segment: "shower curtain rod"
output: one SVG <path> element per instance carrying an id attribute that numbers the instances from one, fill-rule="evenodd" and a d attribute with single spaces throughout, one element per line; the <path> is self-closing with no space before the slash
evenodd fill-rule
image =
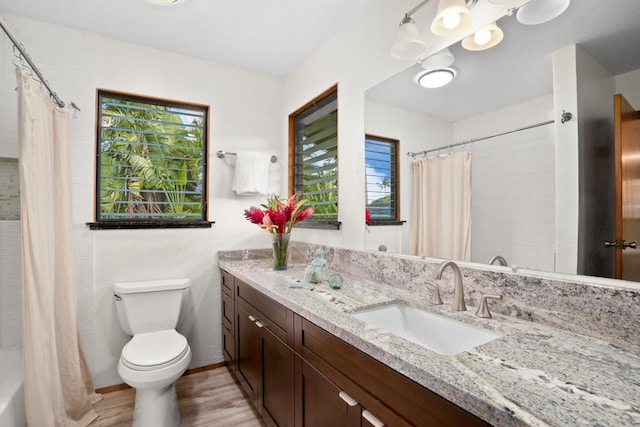
<path id="1" fill-rule="evenodd" d="M 448 145 L 433 149 L 425 150 L 417 152 L 408 152 L 407 156 L 414 158 L 418 156 L 425 155 L 429 153 L 439 151 L 443 149 L 449 149 L 471 143 L 488 139 L 509 134 L 525 130 L 550 124 L 555 122 L 555 120 L 550 120 L 522 127 L 508 131 L 496 134 L 468 140 L 453 144 Z"/>
<path id="2" fill-rule="evenodd" d="M 25 59 L 34 73 L 36 74 L 40 81 L 48 91 L 51 97 L 57 105 L 61 108 L 65 107 L 65 102 L 61 100 L 58 96 L 50 87 L 38 68 L 33 62 L 31 58 L 25 50 L 24 46 L 18 42 L 6 25 L 1 16 L 0 19 L 0 26 L 4 31 L 15 47 L 20 53 L 21 57 Z M 79 110 L 72 101 L 71 106 L 76 109 Z"/>

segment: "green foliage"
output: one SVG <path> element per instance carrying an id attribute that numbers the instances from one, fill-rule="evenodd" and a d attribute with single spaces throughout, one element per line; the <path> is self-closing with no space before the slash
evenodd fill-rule
<path id="1" fill-rule="evenodd" d="M 182 116 L 169 108 L 130 101 L 111 100 L 103 105 L 100 161 L 101 219 L 124 218 L 202 218 L 202 191 L 203 147 L 202 118 L 193 118 L 190 126 L 182 121 Z"/>

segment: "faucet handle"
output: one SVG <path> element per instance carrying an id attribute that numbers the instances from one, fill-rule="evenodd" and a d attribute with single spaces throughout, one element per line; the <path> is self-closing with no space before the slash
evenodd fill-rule
<path id="1" fill-rule="evenodd" d="M 487 299 L 491 298 L 492 299 L 502 299 L 502 295 L 492 294 L 481 295 L 480 303 L 478 308 L 475 314 L 479 317 L 484 318 L 491 318 L 492 316 L 488 308 Z"/>
<path id="2" fill-rule="evenodd" d="M 442 305 L 443 303 L 442 298 L 441 300 L 439 285 L 435 282 L 437 281 L 426 280 L 425 283 L 432 286 L 434 289 L 432 294 L 431 303 L 431 304 L 436 305 Z"/>

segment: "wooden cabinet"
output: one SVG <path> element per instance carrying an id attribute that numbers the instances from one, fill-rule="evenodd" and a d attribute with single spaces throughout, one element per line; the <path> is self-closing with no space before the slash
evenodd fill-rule
<path id="1" fill-rule="evenodd" d="M 225 361 L 233 372 L 235 372 L 235 302 L 234 298 L 235 292 L 235 278 L 227 272 L 222 271 L 221 280 L 221 306 L 222 328 L 222 346 L 223 356 Z"/>
<path id="2" fill-rule="evenodd" d="M 294 351 L 287 343 L 288 336 L 286 322 L 293 319 L 293 314 L 281 305 L 259 293 L 241 281 L 236 280 L 235 317 L 236 355 L 235 362 L 237 379 L 246 393 L 268 425 L 282 427 L 294 425 Z M 290 335 L 289 340 L 294 339 Z"/>
<path id="3" fill-rule="evenodd" d="M 224 350 L 226 359 L 228 354 L 235 367 L 235 375 L 244 390 L 269 426 L 294 427 L 356 426 L 360 427 L 405 426 L 490 426 L 478 418 L 300 316 L 238 279 L 223 271 L 223 281 L 230 286 L 223 286 L 223 337 L 228 326 L 233 328 L 230 338 L 234 340 L 232 346 Z M 227 318 L 229 313 L 233 313 L 232 319 Z"/>
<path id="4" fill-rule="evenodd" d="M 313 427 L 361 427 L 362 408 L 359 404 L 301 357 L 296 356 L 296 401 L 298 405 L 296 413 L 296 426 Z"/>

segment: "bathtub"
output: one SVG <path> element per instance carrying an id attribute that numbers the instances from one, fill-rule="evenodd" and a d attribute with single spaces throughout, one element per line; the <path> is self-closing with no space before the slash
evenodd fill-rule
<path id="1" fill-rule="evenodd" d="M 0 349 L 0 427 L 26 427 L 25 403 L 23 386 L 22 353 L 20 350 L 6 350 Z"/>

